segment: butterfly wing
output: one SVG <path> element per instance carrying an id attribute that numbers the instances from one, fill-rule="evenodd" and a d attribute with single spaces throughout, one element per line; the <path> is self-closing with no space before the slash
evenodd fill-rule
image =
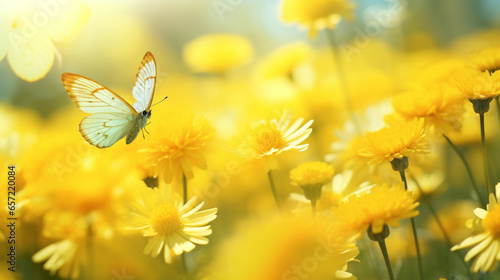
<path id="1" fill-rule="evenodd" d="M 70 97 L 79 109 L 87 113 L 91 114 L 82 120 L 80 124 L 80 132 L 85 139 L 91 144 L 99 148 L 105 148 L 112 145 L 135 129 L 136 123 L 137 113 L 131 105 L 119 96 L 107 88 L 92 80 L 76 74 L 68 73 L 62 74 L 62 82 Z"/>
<path id="2" fill-rule="evenodd" d="M 133 90 L 133 95 L 137 101 L 132 105 L 137 112 L 141 112 L 145 110 L 150 108 L 152 103 L 155 88 L 156 78 L 156 64 L 153 55 L 149 52 L 147 52 L 144 57 L 139 68 L 134 85 Z"/>
<path id="3" fill-rule="evenodd" d="M 99 148 L 106 148 L 111 146 L 126 135 L 132 132 L 135 126 L 134 116 L 124 113 L 98 113 L 96 114 L 91 114 L 82 120 L 79 126 L 80 132 L 85 139 L 91 144 Z"/>
<path id="4" fill-rule="evenodd" d="M 76 74 L 68 73 L 62 73 L 62 81 L 64 86 L 70 97 L 79 109 L 87 113 L 117 113 L 128 114 L 133 116 L 137 115 L 137 111 L 125 100 L 107 88 L 96 82 L 88 78 Z"/>

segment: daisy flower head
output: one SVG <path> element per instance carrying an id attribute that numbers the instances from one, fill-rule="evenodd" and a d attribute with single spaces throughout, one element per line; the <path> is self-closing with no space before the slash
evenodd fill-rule
<path id="1" fill-rule="evenodd" d="M 491 74 L 488 72 L 484 72 L 474 69 L 468 69 L 459 73 L 452 78 L 451 82 L 454 87 L 473 104 L 474 111 L 477 113 L 486 113 L 489 109 L 489 104 L 492 99 L 500 95 L 500 72 L 495 72 Z"/>
<path id="2" fill-rule="evenodd" d="M 183 54 L 184 60 L 187 65 L 193 72 L 200 73 L 205 73 L 222 74 L 247 63 L 253 58 L 253 48 L 250 42 L 245 38 L 241 36 L 229 34 L 208 34 L 195 39 L 186 45 L 183 50 Z"/>
<path id="3" fill-rule="evenodd" d="M 429 153 L 429 142 L 427 136 L 427 128 L 423 118 L 416 118 L 409 121 L 405 121 L 393 118 L 387 126 L 377 131 L 366 133 L 363 143 L 363 147 L 359 150 L 358 154 L 363 157 L 369 158 L 369 164 L 377 164 L 395 159 L 402 159 L 416 153 Z"/>
<path id="4" fill-rule="evenodd" d="M 437 132 L 459 131 L 461 127 L 464 110 L 463 104 L 464 100 L 461 96 L 456 94 L 444 84 L 437 84 L 439 85 L 429 86 L 418 85 L 406 92 L 395 96 L 392 103 L 394 110 L 406 120 L 411 120 L 415 118 L 425 118 L 426 122 L 433 126 Z"/>
<path id="5" fill-rule="evenodd" d="M 294 79 L 295 70 L 306 63 L 312 57 L 312 48 L 308 44 L 301 42 L 294 43 L 291 43 L 279 48 L 263 60 L 259 68 L 260 75 L 266 80 L 270 80 L 275 78 L 286 77 L 292 79 Z"/>
<path id="6" fill-rule="evenodd" d="M 475 208 L 474 213 L 479 219 L 472 219 L 467 221 L 466 225 L 476 233 L 472 236 L 467 238 L 459 244 L 452 247 L 452 251 L 474 246 L 465 256 L 465 261 L 468 261 L 475 257 L 476 257 L 471 267 L 471 272 L 489 272 L 494 271 L 497 266 L 500 259 L 500 208 L 498 205 L 498 200 L 500 197 L 500 183 L 496 185 L 496 194 L 490 193 L 489 198 L 489 203 L 486 210 L 481 208 Z"/>
<path id="7" fill-rule="evenodd" d="M 290 111 L 285 111 L 279 120 L 275 119 L 268 121 L 263 121 L 259 124 L 253 127 L 238 146 L 238 150 L 245 158 L 252 159 L 263 160 L 264 166 L 266 172 L 277 168 L 277 163 L 276 156 L 283 152 L 291 150 L 304 151 L 307 149 L 309 144 L 301 144 L 310 134 L 312 130 L 310 127 L 314 120 L 310 120 L 303 125 L 304 118 L 300 118 L 291 124 L 291 115 Z"/>
<path id="8" fill-rule="evenodd" d="M 487 48 L 477 52 L 472 55 L 471 58 L 473 66 L 480 71 L 485 72 L 485 71 L 491 73 L 495 72 L 500 69 L 500 48 Z"/>
<path id="9" fill-rule="evenodd" d="M 399 184 L 394 185 L 390 187 L 386 184 L 373 186 L 369 191 L 358 194 L 352 195 L 344 201 L 334 210 L 335 224 L 334 229 L 359 234 L 359 239 L 370 227 L 373 234 L 378 234 L 382 232 L 385 225 L 393 227 L 399 227 L 401 220 L 411 218 L 416 216 L 420 213 L 416 209 L 419 204 L 414 198 L 411 192 L 404 190 L 403 186 Z"/>
<path id="10" fill-rule="evenodd" d="M 158 126 L 159 131 L 152 134 L 154 136 L 145 143 L 145 147 L 138 151 L 145 156 L 145 160 L 149 166 L 155 169 L 154 177 L 161 176 L 166 183 L 170 183 L 174 179 L 178 181 L 182 180 L 183 174 L 188 179 L 194 179 L 193 166 L 203 170 L 207 169 L 207 163 L 204 154 L 208 143 L 214 134 L 214 130 L 207 119 L 203 117 L 190 117 L 182 117 L 172 118 L 168 121 L 162 123 Z"/>
<path id="11" fill-rule="evenodd" d="M 350 19 L 353 18 L 353 10 L 355 9 L 355 5 L 348 0 L 316 0 L 312 1 L 294 0 L 283 0 L 281 8 L 281 19 L 286 23 L 296 23 L 308 29 L 310 37 L 314 37 L 318 31 L 327 28 L 334 29 L 343 17 Z"/>
<path id="12" fill-rule="evenodd" d="M 71 215 L 44 217 L 45 222 L 51 224 L 43 230 L 45 236 L 54 239 L 60 240 L 50 244 L 40 250 L 32 256 L 33 262 L 38 263 L 45 262 L 43 266 L 45 270 L 49 271 L 52 276 L 58 273 L 60 277 L 65 278 L 77 279 L 79 277 L 82 267 L 86 265 L 87 261 L 87 245 L 89 226 L 87 218 L 79 218 Z"/>
<path id="13" fill-rule="evenodd" d="M 164 259 L 166 263 L 171 263 L 173 255 L 180 255 L 184 252 L 189 252 L 194 249 L 196 245 L 203 245 L 208 244 L 209 240 L 205 237 L 212 233 L 209 223 L 216 218 L 217 207 L 200 211 L 204 203 L 196 203 L 196 196 L 192 197 L 186 204 L 183 204 L 181 198 L 176 196 L 168 189 L 162 186 L 159 188 L 143 188 L 141 191 L 141 198 L 133 206 L 133 212 L 135 220 L 135 225 L 134 229 L 142 231 L 143 236 L 151 238 L 144 249 L 144 253 L 153 257 L 157 257 L 164 249 Z"/>
<path id="14" fill-rule="evenodd" d="M 321 198 L 321 192 L 323 185 L 324 185 L 330 182 L 333 176 L 334 170 L 332 166 L 325 162 L 315 161 L 317 162 L 309 162 L 301 164 L 295 168 L 290 171 L 290 178 L 293 185 L 301 187 L 304 192 L 306 198 L 312 201 L 315 201 Z"/>
<path id="15" fill-rule="evenodd" d="M 33 82 L 42 78 L 48 73 L 52 66 L 57 53 L 56 44 L 67 43 L 71 41 L 87 22 L 90 16 L 90 9 L 85 5 L 79 1 L 74 1 L 60 2 L 56 3 L 58 12 L 47 14 L 44 6 L 37 1 L 29 0 L 31 1 L 2 1 L 0 4 L 0 62 L 5 56 L 9 64 L 15 74 L 22 79 L 29 82 Z M 41 19 L 40 15 L 44 15 L 46 19 Z"/>

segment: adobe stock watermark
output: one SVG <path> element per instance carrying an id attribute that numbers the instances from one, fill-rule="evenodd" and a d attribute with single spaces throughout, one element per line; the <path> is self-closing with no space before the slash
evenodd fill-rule
<path id="1" fill-rule="evenodd" d="M 284 272 L 281 279 L 284 280 L 302 280 L 309 279 L 312 273 L 316 271 L 321 263 L 327 261 L 333 254 L 337 252 L 336 248 L 338 244 L 331 241 L 331 235 L 328 235 L 326 239 L 319 237 L 315 238 L 318 244 L 314 249 L 312 255 L 304 258 L 300 264 L 294 264 L 291 268 Z"/>
<path id="2" fill-rule="evenodd" d="M 66 152 L 65 156 L 60 159 L 62 160 L 54 160 L 51 165 L 53 171 L 59 181 L 62 182 L 64 175 L 71 172 L 80 165 L 82 164 L 83 160 L 94 152 L 98 153 L 100 151 L 93 151 L 93 147 L 84 141 L 80 141 L 75 146 L 68 145 L 64 148 Z"/>
<path id="3" fill-rule="evenodd" d="M 14 28 L 20 28 L 20 32 L 9 32 L 8 37 L 10 44 L 14 47 L 18 47 L 27 43 L 31 39 L 35 37 L 40 31 L 42 29 L 48 25 L 50 19 L 55 17 L 61 11 L 61 6 L 69 3 L 69 0 L 37 0 L 37 5 L 40 9 L 33 12 L 31 16 L 25 16 L 14 19 L 16 20 L 12 23 Z"/>
<path id="4" fill-rule="evenodd" d="M 225 17 L 224 14 L 228 13 L 226 12 L 231 12 L 244 1 L 242 0 L 213 0 L 211 5 L 214 9 L 218 17 L 221 21 L 225 21 Z"/>
<path id="5" fill-rule="evenodd" d="M 340 50 L 347 62 L 350 62 L 353 55 L 361 53 L 362 49 L 366 48 L 375 37 L 379 36 L 384 29 L 392 29 L 397 27 L 401 17 L 401 15 L 407 6 L 407 0 L 386 0 L 386 2 L 393 3 L 385 9 L 373 10 L 370 14 L 370 19 L 366 21 L 363 28 L 355 27 L 353 29 L 355 35 L 353 41 L 350 43 L 344 43 L 340 45 Z"/>
<path id="6" fill-rule="evenodd" d="M 111 273 L 113 276 L 114 277 L 110 279 L 113 280 L 133 280 L 137 277 L 129 275 L 127 275 L 127 274 L 124 267 L 122 267 L 121 272 L 120 274 L 116 269 L 113 269 L 111 272 Z"/>
<path id="7" fill-rule="evenodd" d="M 216 198 L 220 193 L 224 189 L 228 186 L 231 180 L 231 177 L 236 176 L 241 173 L 242 169 L 241 165 L 237 160 L 233 160 L 226 162 L 225 169 L 213 173 L 211 182 L 196 195 L 205 201 Z"/>

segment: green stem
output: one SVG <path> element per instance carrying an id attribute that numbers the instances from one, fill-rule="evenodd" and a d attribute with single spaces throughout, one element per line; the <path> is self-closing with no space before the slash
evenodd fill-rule
<path id="1" fill-rule="evenodd" d="M 93 221 L 89 216 L 89 221 L 87 231 L 87 237 L 86 242 L 87 250 L 88 266 L 86 270 L 85 277 L 83 278 L 90 279 L 94 279 L 93 270 L 94 272 L 94 258 L 93 241 L 93 237 L 94 237 L 92 229 L 92 225 Z"/>
<path id="2" fill-rule="evenodd" d="M 385 242 L 385 240 L 380 240 L 382 241 L 378 241 L 379 246 L 383 256 L 386 266 L 389 276 L 390 280 L 394 280 L 394 277 L 390 261 L 387 250 Z"/>
<path id="3" fill-rule="evenodd" d="M 188 193 L 187 186 L 187 178 L 184 173 L 182 178 L 183 192 L 183 203 L 186 204 L 187 202 L 187 191 Z M 186 256 L 187 252 L 183 252 L 181 256 L 181 262 L 182 268 L 187 278 L 189 269 L 188 271 Z"/>
<path id="4" fill-rule="evenodd" d="M 267 174 L 268 175 L 268 179 L 270 183 L 271 188 L 276 204 L 279 211 L 281 212 L 281 204 L 280 204 L 276 189 L 272 175 L 271 170 L 269 170 Z"/>
<path id="5" fill-rule="evenodd" d="M 424 276 L 422 260 L 419 243 L 417 233 L 417 231 L 414 218 L 410 218 L 412 229 L 415 245 L 417 255 L 417 259 L 419 271 L 419 278 L 422 280 L 424 279 L 423 274 Z"/>
<path id="6" fill-rule="evenodd" d="M 500 122 L 500 101 L 498 96 L 496 97 L 495 98 L 497 110 L 499 120 Z"/>
<path id="7" fill-rule="evenodd" d="M 353 118 L 354 112 L 352 106 L 352 102 L 351 102 L 349 89 L 347 84 L 346 75 L 342 63 L 338 46 L 338 43 L 334 35 L 333 30 L 325 29 L 329 43 L 331 47 L 334 58 L 336 69 L 337 71 L 342 94 L 344 98 L 346 108 L 348 113 L 354 121 L 356 125 L 356 129 L 361 133 L 361 129 L 355 118 Z"/>
<path id="8" fill-rule="evenodd" d="M 437 213 L 432 204 L 428 199 L 428 197 L 424 194 L 420 185 L 416 178 L 413 176 L 411 176 L 414 182 L 419 190 L 421 194 L 421 201 L 422 201 L 426 204 L 442 233 L 450 249 L 453 245 L 446 231 L 445 230 L 443 225 Z M 457 255 L 458 256 L 467 272 L 469 271 L 469 268 L 464 259 L 461 255 L 459 251 L 454 251 Z"/>
<path id="9" fill-rule="evenodd" d="M 187 187 L 187 178 L 184 173 L 183 176 L 182 180 L 183 188 L 183 203 L 186 204 L 187 202 L 187 196 L 188 198 L 187 192 L 188 194 Z"/>
<path id="10" fill-rule="evenodd" d="M 483 154 L 483 159 L 484 177 L 485 185 L 486 197 L 486 201 L 488 201 L 488 197 L 490 192 L 489 186 L 489 182 L 488 165 L 486 148 L 485 139 L 484 117 L 484 113 L 479 113 L 480 119 L 481 135 L 481 139 Z"/>
<path id="11" fill-rule="evenodd" d="M 312 199 L 314 200 L 311 200 L 311 204 L 312 210 L 313 219 L 316 220 L 316 211 L 317 213 L 316 208 L 317 210 L 316 205 L 316 199 Z"/>
<path id="12" fill-rule="evenodd" d="M 420 280 L 424 280 L 423 267 L 420 249 L 417 232 L 414 218 L 410 218 L 411 223 L 413 236 L 416 250 L 418 267 L 419 269 L 419 276 Z M 405 187 L 405 190 L 409 189 L 408 188 L 405 172 L 404 168 L 400 168 L 399 171 L 400 175 Z"/>
<path id="13" fill-rule="evenodd" d="M 453 142 L 444 134 L 443 135 L 443 136 L 454 151 L 458 156 L 463 164 L 467 172 L 472 185 L 477 197 L 481 204 L 481 205 L 485 205 L 485 203 L 477 185 L 470 167 L 463 154 Z"/>

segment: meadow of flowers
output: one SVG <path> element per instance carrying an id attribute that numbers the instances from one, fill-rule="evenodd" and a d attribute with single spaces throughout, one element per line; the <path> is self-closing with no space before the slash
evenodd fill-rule
<path id="1" fill-rule="evenodd" d="M 500 25 L 497 17 L 500 6 L 493 1 L 316 0 L 236 1 L 116 1 L 0 0 L 0 156 L 1 160 L 0 279 L 201 279 L 205 280 L 244 279 L 294 280 L 315 279 L 499 279 L 500 249 L 500 99 Z M 132 89 L 138 64 L 149 50 L 156 60 L 156 83 L 150 122 L 130 145 L 123 139 L 104 149 L 91 144 L 79 132 L 79 123 L 90 114 L 80 111 L 68 94 L 71 89 L 61 76 L 66 71 L 96 80 L 133 105 Z"/>

